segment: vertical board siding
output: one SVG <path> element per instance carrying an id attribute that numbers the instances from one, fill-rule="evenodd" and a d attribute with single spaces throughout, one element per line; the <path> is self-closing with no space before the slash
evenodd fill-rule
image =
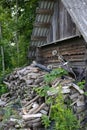
<path id="1" fill-rule="evenodd" d="M 61 1 L 61 0 L 57 1 L 56 0 L 54 7 L 54 13 L 51 21 L 52 27 L 52 28 L 49 32 L 48 36 L 47 37 L 47 43 L 62 39 L 67 38 L 71 36 L 73 36 L 78 35 L 78 31 L 77 30 L 79 29 L 77 29 L 75 24 L 72 20 L 69 14 Z"/>

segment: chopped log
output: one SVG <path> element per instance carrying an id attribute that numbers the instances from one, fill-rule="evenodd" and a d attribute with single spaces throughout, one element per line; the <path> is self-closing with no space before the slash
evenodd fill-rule
<path id="1" fill-rule="evenodd" d="M 58 86 L 61 81 L 61 79 L 59 79 L 56 83 L 51 86 L 54 87 L 58 87 Z"/>
<path id="2" fill-rule="evenodd" d="M 59 83 L 63 80 L 61 78 L 57 78 L 51 83 L 52 85 L 53 88 L 57 82 L 58 83 Z"/>
<path id="3" fill-rule="evenodd" d="M 5 106 L 6 102 L 5 102 L 0 99 L 0 107 L 1 107 Z"/>
<path id="4" fill-rule="evenodd" d="M 82 106 L 86 105 L 85 104 L 84 97 L 82 94 L 81 96 L 79 96 L 77 103 L 77 107 Z"/>
<path id="5" fill-rule="evenodd" d="M 44 110 L 42 110 L 39 112 L 45 115 L 47 115 L 48 112 Z"/>
<path id="6" fill-rule="evenodd" d="M 43 109 L 43 110 L 48 111 L 49 109 L 48 105 L 47 107 L 46 105 Z"/>
<path id="7" fill-rule="evenodd" d="M 84 94 L 84 91 L 79 88 L 80 87 L 73 83 L 70 85 L 75 88 L 80 94 Z"/>
<path id="8" fill-rule="evenodd" d="M 37 100 L 39 97 L 40 96 L 36 96 L 36 97 L 26 104 L 25 107 Z"/>
<path id="9" fill-rule="evenodd" d="M 5 81 L 2 82 L 7 85 L 9 88 L 11 86 L 10 83 L 9 83 Z"/>
<path id="10" fill-rule="evenodd" d="M 62 91 L 63 94 L 67 94 L 70 93 L 70 89 L 63 88 Z"/>
<path id="11" fill-rule="evenodd" d="M 40 79 L 36 79 L 34 83 L 34 85 L 36 85 L 42 82 L 43 80 L 43 78 L 38 78 Z"/>
<path id="12" fill-rule="evenodd" d="M 84 105 L 79 107 L 75 106 L 73 108 L 74 112 L 77 113 L 77 114 L 82 112 L 86 110 L 86 106 Z"/>
<path id="13" fill-rule="evenodd" d="M 36 123 L 30 123 L 26 125 L 29 127 L 33 127 L 33 130 L 35 127 L 35 130 L 36 130 L 36 127 L 39 127 L 41 125 L 41 121 Z"/>
<path id="14" fill-rule="evenodd" d="M 41 104 L 38 108 L 39 109 L 35 109 L 37 110 L 32 113 L 35 114 L 45 107 L 47 105 L 45 103 Z"/>
<path id="15" fill-rule="evenodd" d="M 77 103 L 77 107 L 84 106 L 85 104 L 85 102 L 83 101 L 78 100 Z"/>
<path id="16" fill-rule="evenodd" d="M 39 105 L 29 110 L 28 114 L 36 114 L 34 113 L 35 111 L 36 110 L 39 108 Z"/>
<path id="17" fill-rule="evenodd" d="M 79 94 L 80 93 L 75 93 L 69 96 L 72 101 L 74 98 L 78 98 Z"/>
<path id="18" fill-rule="evenodd" d="M 25 121 L 25 125 L 29 124 L 33 123 L 31 124 L 36 123 L 37 123 L 41 121 L 41 118 L 34 118 L 36 119 L 31 119 L 27 121 Z"/>
<path id="19" fill-rule="evenodd" d="M 38 114 L 32 114 L 22 115 L 22 117 L 24 120 L 28 120 L 29 119 L 42 117 L 42 114 L 40 113 L 36 113 Z"/>

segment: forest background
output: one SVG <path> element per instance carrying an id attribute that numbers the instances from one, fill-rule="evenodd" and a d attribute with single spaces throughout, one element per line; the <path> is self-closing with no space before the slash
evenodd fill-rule
<path id="1" fill-rule="evenodd" d="M 0 0 L 0 95 L 6 91 L 6 89 L 4 85 L 3 84 L 3 79 L 7 73 L 11 72 L 14 69 L 20 67 L 22 67 L 29 64 L 28 53 L 29 46 L 30 42 L 33 25 L 33 23 L 35 19 L 35 12 L 38 2 L 37 0 Z"/>

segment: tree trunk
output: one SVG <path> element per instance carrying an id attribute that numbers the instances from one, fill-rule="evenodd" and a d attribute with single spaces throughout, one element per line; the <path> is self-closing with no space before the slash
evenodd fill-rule
<path id="1" fill-rule="evenodd" d="M 18 0 L 16 0 L 16 35 L 15 40 L 16 38 L 17 51 L 17 64 L 19 67 L 19 49 L 18 36 L 18 25 L 17 27 L 18 21 Z"/>
<path id="2" fill-rule="evenodd" d="M 3 46 L 1 46 L 1 50 L 2 60 L 2 66 L 3 74 L 5 74 L 5 68 L 4 55 L 4 51 Z"/>
<path id="3" fill-rule="evenodd" d="M 4 54 L 4 49 L 2 45 L 1 47 L 1 51 L 2 61 L 2 65 L 3 75 L 5 72 L 5 67 Z M 0 42 L 2 39 L 2 31 L 1 22 L 0 25 Z"/>

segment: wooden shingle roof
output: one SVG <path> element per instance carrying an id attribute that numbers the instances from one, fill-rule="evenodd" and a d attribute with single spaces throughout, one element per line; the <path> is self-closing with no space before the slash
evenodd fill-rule
<path id="1" fill-rule="evenodd" d="M 81 34 L 84 38 L 87 43 L 87 0 L 61 0 L 66 8 L 68 12 L 72 18 L 78 28 L 81 33 Z"/>

